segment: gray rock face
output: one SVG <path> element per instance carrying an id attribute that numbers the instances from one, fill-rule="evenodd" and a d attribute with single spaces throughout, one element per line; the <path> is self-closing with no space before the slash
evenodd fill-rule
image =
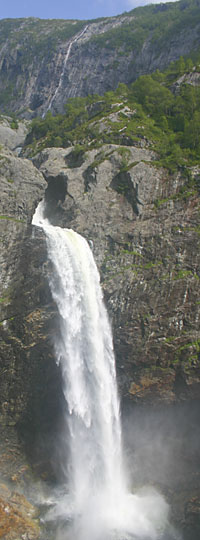
<path id="1" fill-rule="evenodd" d="M 101 150 L 104 154 L 104 160 L 95 168 L 91 165 L 98 157 L 98 150 L 89 151 L 84 162 L 79 168 L 68 169 L 66 163 L 71 150 L 52 149 L 43 151 L 34 161 L 46 177 L 48 172 L 57 184 L 59 191 L 59 174 L 62 173 L 66 179 L 68 195 L 62 205 L 51 207 L 51 219 L 53 223 L 72 228 L 92 241 L 96 261 L 101 272 L 102 284 L 112 320 L 119 377 L 122 393 L 134 400 L 157 400 L 173 402 L 180 398 L 198 397 L 199 387 L 199 343 L 198 330 L 199 310 L 197 297 L 199 284 L 198 221 L 198 208 L 199 202 L 198 191 L 189 192 L 186 180 L 179 175 L 168 176 L 166 172 L 153 166 L 154 154 L 147 149 L 129 147 L 129 162 L 134 165 L 126 172 L 120 171 L 121 156 L 118 147 L 114 145 L 105 145 Z M 194 177 L 198 177 L 199 172 L 196 168 L 193 172 Z"/>
<path id="2" fill-rule="evenodd" d="M 1 153 L 0 167 L 1 185 L 1 214 L 0 218 L 1 238 L 1 321 L 0 325 L 1 339 L 1 399 L 1 423 L 15 424 L 22 413 L 24 403 L 28 401 L 24 396 L 28 391 L 28 387 L 25 388 L 23 374 L 24 372 L 26 383 L 29 376 L 29 369 L 25 360 L 26 356 L 26 338 L 23 332 L 23 320 L 26 310 L 31 314 L 32 298 L 27 291 L 28 282 L 32 279 L 28 271 L 33 261 L 34 255 L 31 251 L 31 217 L 45 187 L 45 182 L 42 175 L 38 172 L 30 161 L 17 158 L 11 151 L 4 149 Z"/>
<path id="3" fill-rule="evenodd" d="M 101 150 L 101 159 L 98 166 L 98 149 L 87 152 L 79 167 L 68 168 L 72 149 L 46 149 L 31 161 L 17 158 L 8 150 L 2 153 L 0 162 L 2 187 L 0 224 L 2 233 L 1 265 L 2 303 L 1 332 L 5 334 L 3 352 L 8 346 L 7 339 L 9 335 L 9 347 L 16 342 L 19 355 L 21 346 L 23 352 L 30 354 L 39 347 L 37 334 L 41 318 L 43 340 L 46 348 L 45 333 L 55 316 L 55 310 L 48 290 L 45 241 L 37 229 L 32 236 L 31 221 L 34 210 L 38 202 L 45 194 L 48 205 L 48 216 L 52 223 L 74 229 L 92 242 L 95 258 L 101 274 L 102 285 L 113 326 L 114 340 L 121 393 L 136 401 L 161 401 L 174 402 L 178 400 L 198 397 L 199 387 L 199 308 L 198 299 L 199 277 L 199 217 L 198 210 L 199 200 L 197 190 L 189 191 L 186 180 L 179 175 L 168 176 L 165 170 L 154 168 L 154 153 L 147 149 L 129 147 L 128 161 L 131 165 L 125 170 L 121 169 L 122 157 L 119 146 L 106 144 Z M 24 335 L 30 340 L 29 329 L 32 322 L 34 327 L 32 345 L 24 344 Z M 193 178 L 198 178 L 199 172 L 198 168 L 193 170 Z M 38 286 L 33 280 L 34 275 L 38 281 Z M 26 332 L 21 330 L 25 324 Z"/>
<path id="4" fill-rule="evenodd" d="M 182 75 L 172 86 L 171 88 L 174 93 L 179 93 L 180 89 L 182 84 L 189 84 L 192 86 L 197 86 L 197 88 L 200 84 L 200 73 L 198 72 L 190 72 L 192 73 Z"/>
<path id="5" fill-rule="evenodd" d="M 40 469 L 44 470 L 48 461 L 54 454 L 54 440 L 58 439 L 58 430 L 62 420 L 62 397 L 60 373 L 54 361 L 53 340 L 58 331 L 56 308 L 50 294 L 47 276 L 51 270 L 47 260 L 45 239 L 42 231 L 31 226 L 32 215 L 38 202 L 45 194 L 49 218 L 53 224 L 73 228 L 91 243 L 100 273 L 102 286 L 112 325 L 119 387 L 123 408 L 138 405 L 127 429 L 128 444 L 135 454 L 130 466 L 131 475 L 134 461 L 137 471 L 135 483 L 157 482 L 173 505 L 174 521 L 185 526 L 186 534 L 183 539 L 188 540 L 193 530 L 198 532 L 199 485 L 197 481 L 196 464 L 198 460 L 196 427 L 189 436 L 193 442 L 190 449 L 182 443 L 186 427 L 181 431 L 179 424 L 179 407 L 184 402 L 191 412 L 183 413 L 185 425 L 197 425 L 193 409 L 187 405 L 199 398 L 200 371 L 199 364 L 199 196 L 196 183 L 200 173 L 198 167 L 193 169 L 194 187 L 189 187 L 187 179 L 178 174 L 171 176 L 163 169 L 154 167 L 155 154 L 147 148 L 129 147 L 127 156 L 128 166 L 123 170 L 123 153 L 117 145 L 104 145 L 98 158 L 98 150 L 88 151 L 74 168 L 72 149 L 47 148 L 32 161 L 16 157 L 10 150 L 1 150 L 0 168 L 1 180 L 1 279 L 0 368 L 1 372 L 0 413 L 1 426 L 5 429 L 15 429 L 24 443 L 30 459 L 40 463 Z M 144 405 L 158 415 L 164 408 L 165 414 L 158 419 L 160 440 L 156 436 L 155 417 L 146 419 L 142 412 Z M 175 461 L 169 475 L 166 463 Z M 145 428 L 148 444 L 143 442 Z M 160 455 L 161 447 L 164 458 L 164 465 Z M 141 420 L 137 421 L 137 414 L 141 414 Z M 173 424 L 174 413 L 177 424 Z"/>
<path id="6" fill-rule="evenodd" d="M 20 151 L 20 147 L 23 146 L 28 130 L 28 122 L 24 121 L 20 122 L 17 122 L 16 127 L 12 127 L 12 121 L 15 126 L 15 124 L 12 119 L 13 118 L 2 116 L 0 119 L 0 145 L 4 145 L 11 150 L 16 150 L 17 155 Z"/>
<path id="7" fill-rule="evenodd" d="M 158 22 L 158 37 L 150 31 L 145 30 L 147 34 L 141 46 L 139 36 L 134 46 L 126 48 L 125 42 L 117 37 L 115 42 L 114 35 L 116 29 L 121 29 L 121 35 L 126 34 L 126 30 L 132 24 L 132 36 L 137 31 L 139 22 L 134 16 L 134 11 L 133 15 L 108 18 L 99 21 L 79 22 L 71 22 L 71 31 L 72 37 L 64 37 L 70 25 L 69 21 L 60 21 L 55 27 L 55 21 L 42 21 L 35 19 L 22 19 L 9 28 L 9 37 L 5 40 L 5 20 L 0 23 L 0 107 L 2 111 L 11 110 L 21 114 L 24 118 L 45 114 L 49 109 L 55 112 L 63 112 L 65 104 L 69 98 L 97 93 L 101 95 L 106 91 L 115 89 L 120 82 L 129 83 L 133 81 L 140 75 L 153 72 L 157 69 L 163 69 L 171 62 L 197 48 L 200 24 L 198 18 L 191 28 L 187 23 L 179 27 L 175 34 L 171 33 L 161 38 L 165 40 L 161 47 Z M 93 39 L 100 36 L 104 37 L 101 43 Z M 38 45 L 34 35 L 38 35 Z M 110 35 L 113 40 L 109 46 Z"/>

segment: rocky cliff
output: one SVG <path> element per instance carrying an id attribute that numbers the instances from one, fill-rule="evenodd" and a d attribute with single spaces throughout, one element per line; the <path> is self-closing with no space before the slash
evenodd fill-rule
<path id="1" fill-rule="evenodd" d="M 178 174 L 170 175 L 163 169 L 154 167 L 155 154 L 146 148 L 128 147 L 128 160 L 131 165 L 127 171 L 120 170 L 122 158 L 121 153 L 123 148 L 115 145 L 105 145 L 101 150 L 101 161 L 97 166 L 99 151 L 92 149 L 79 167 L 69 166 L 72 149 L 46 149 L 31 161 L 18 158 L 8 151 L 2 150 L 1 159 L 2 191 L 1 203 L 2 257 L 1 331 L 4 336 L 4 352 L 15 344 L 22 362 L 21 353 L 30 355 L 38 346 L 38 332 L 41 322 L 41 309 L 46 310 L 45 301 L 51 302 L 47 288 L 45 241 L 31 226 L 31 219 L 38 201 L 45 195 L 48 202 L 49 215 L 53 223 L 72 228 L 81 233 L 92 243 L 95 257 L 101 273 L 101 280 L 113 327 L 119 379 L 122 395 L 135 400 L 158 400 L 170 402 L 182 399 L 199 397 L 199 304 L 198 300 L 199 280 L 199 198 L 198 187 L 191 189 L 187 179 Z M 196 166 L 191 172 L 198 182 L 199 170 Z M 16 392 L 16 377 L 13 371 L 14 384 Z M 29 330 L 33 323 L 32 338 Z"/>
<path id="2" fill-rule="evenodd" d="M 95 168 L 93 164 L 98 155 L 98 149 L 87 153 L 87 158 L 79 167 L 69 168 L 71 149 L 64 150 L 57 149 L 45 150 L 33 160 L 48 181 L 46 196 L 49 201 L 51 218 L 55 224 L 73 228 L 92 242 L 95 257 L 101 273 L 102 285 L 113 325 L 114 339 L 122 396 L 128 395 L 130 399 L 161 400 L 172 402 L 178 399 L 199 397 L 199 307 L 198 300 L 199 278 L 199 199 L 198 188 L 191 190 L 186 179 L 179 174 L 170 177 L 164 169 L 157 169 L 154 165 L 155 154 L 144 148 L 129 147 L 128 160 L 131 165 L 127 172 L 120 171 L 122 149 L 114 145 L 105 145 L 101 150 L 102 161 Z M 199 170 L 196 168 L 191 171 L 195 179 L 199 178 Z M 63 202 L 62 187 L 66 183 L 66 197 Z M 63 204 L 54 207 L 53 198 Z"/>
<path id="3" fill-rule="evenodd" d="M 140 75 L 164 68 L 171 62 L 198 49 L 199 43 L 200 22 L 198 0 L 183 1 L 159 6 L 148 6 L 134 10 L 121 16 L 90 21 L 64 21 L 31 19 L 8 19 L 0 21 L 0 110 L 5 111 L 13 111 L 27 118 L 37 115 L 44 115 L 49 109 L 55 112 L 63 112 L 64 105 L 70 97 L 81 96 L 97 93 L 102 94 L 117 87 L 120 82 L 130 83 Z"/>
<path id="4" fill-rule="evenodd" d="M 42 232 L 31 225 L 32 216 L 39 200 L 45 196 L 48 215 L 53 224 L 70 227 L 85 236 L 92 246 L 99 270 L 106 303 L 112 323 L 119 385 L 123 408 L 127 409 L 132 404 L 148 405 L 157 411 L 164 407 L 172 417 L 183 403 L 195 403 L 199 396 L 200 370 L 199 307 L 199 167 L 192 167 L 188 178 L 176 172 L 170 175 L 167 170 L 156 166 L 155 155 L 142 140 L 141 145 L 125 147 L 108 143 L 100 149 L 89 150 L 75 162 L 73 148 L 62 149 L 58 148 L 46 149 L 31 160 L 18 157 L 11 151 L 2 146 L 0 159 L 1 189 L 1 320 L 0 328 L 1 338 L 1 423 L 4 440 L 11 440 L 11 433 L 17 432 L 29 457 L 39 473 L 52 476 L 52 471 L 57 474 L 54 442 L 62 422 L 62 394 L 60 373 L 54 361 L 53 344 L 54 334 L 58 332 L 56 308 L 50 294 L 47 276 L 52 271 L 47 260 L 45 239 Z M 198 529 L 198 479 L 196 467 L 199 459 L 195 445 L 183 452 L 181 459 L 187 473 L 183 484 L 182 473 L 176 471 L 165 489 L 174 506 L 175 519 L 185 527 L 185 539 L 191 538 L 191 523 L 194 531 Z M 184 438 L 176 429 L 177 446 L 176 450 L 179 460 Z M 163 467 L 153 480 L 165 485 Z M 188 489 L 185 485 L 192 473 L 193 479 Z M 196 427 L 196 416 L 190 414 L 190 419 Z M 139 458 L 141 451 L 140 447 L 133 450 Z M 126 168 L 123 163 L 124 151 L 126 155 Z M 132 418 L 131 433 L 135 422 Z M 183 498 L 179 491 L 186 493 Z M 191 472 L 190 459 L 193 464 Z"/>

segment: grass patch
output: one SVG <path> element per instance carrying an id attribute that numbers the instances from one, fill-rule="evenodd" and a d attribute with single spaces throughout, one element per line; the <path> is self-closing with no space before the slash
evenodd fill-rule
<path id="1" fill-rule="evenodd" d="M 26 223 L 26 221 L 22 219 L 18 219 L 11 216 L 4 215 L 0 215 L 0 220 L 8 220 L 13 221 L 17 223 Z"/>

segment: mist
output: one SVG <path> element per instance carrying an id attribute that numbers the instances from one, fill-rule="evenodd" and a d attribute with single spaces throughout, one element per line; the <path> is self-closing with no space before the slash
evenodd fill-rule
<path id="1" fill-rule="evenodd" d="M 159 405 L 151 406 L 127 403 L 123 405 L 122 421 L 125 463 L 129 481 L 129 489 L 133 491 L 145 485 L 152 486 L 162 493 L 169 505 L 169 519 L 174 528 L 175 537 L 196 540 L 196 536 L 192 536 L 188 514 L 188 506 L 199 490 L 200 436 L 199 415 L 200 411 L 199 402 L 181 402 L 170 405 Z"/>

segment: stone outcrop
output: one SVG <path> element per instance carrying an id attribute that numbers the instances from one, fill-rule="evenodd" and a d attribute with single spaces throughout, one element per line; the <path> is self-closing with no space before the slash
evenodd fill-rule
<path id="1" fill-rule="evenodd" d="M 189 73 L 186 73 L 177 79 L 177 81 L 171 86 L 171 90 L 176 94 L 178 94 L 180 91 L 182 85 L 184 84 L 188 84 L 195 87 L 196 86 L 198 87 L 200 84 L 200 73 L 195 71 L 193 71 Z"/>
<path id="2" fill-rule="evenodd" d="M 35 514 L 37 514 L 37 510 L 28 502 L 24 496 L 18 493 L 14 493 L 10 492 L 4 485 L 0 485 L 0 537 L 6 540 L 16 540 L 16 538 L 25 539 L 36 540 L 40 537 L 40 529 L 38 524 L 36 520 L 34 520 Z"/>
<path id="3" fill-rule="evenodd" d="M 18 121 L 14 120 L 10 117 L 2 116 L 0 119 L 0 144 L 6 145 L 7 148 L 14 151 L 18 155 L 24 143 L 28 130 L 28 121 Z"/>

